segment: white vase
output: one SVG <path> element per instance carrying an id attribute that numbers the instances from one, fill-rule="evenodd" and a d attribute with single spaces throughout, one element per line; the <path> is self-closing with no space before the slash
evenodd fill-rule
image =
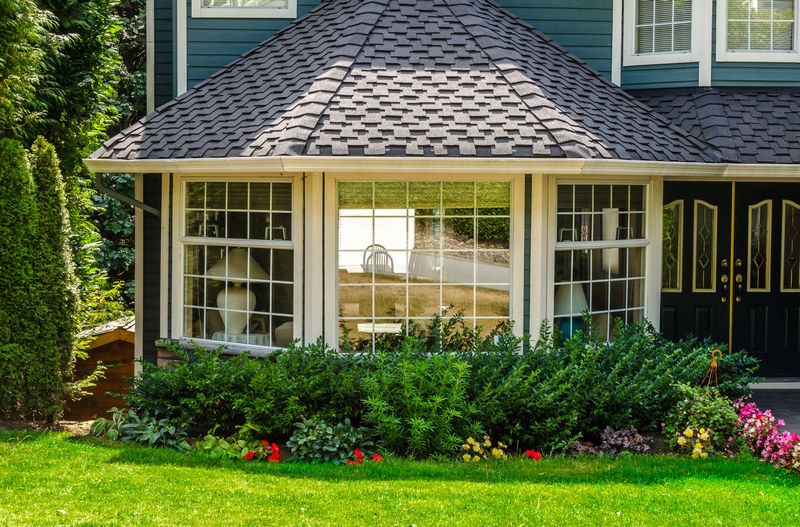
<path id="1" fill-rule="evenodd" d="M 252 309 L 255 307 L 256 297 L 254 293 L 238 285 L 234 285 L 221 290 L 217 298 L 217 305 L 221 311 L 220 315 L 222 316 L 225 326 L 226 333 L 231 334 L 242 334 L 247 326 L 250 314 L 245 312 L 248 308 Z"/>

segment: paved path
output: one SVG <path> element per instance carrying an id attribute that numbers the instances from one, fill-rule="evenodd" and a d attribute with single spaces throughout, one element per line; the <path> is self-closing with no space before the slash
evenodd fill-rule
<path id="1" fill-rule="evenodd" d="M 777 419 L 783 419 L 786 424 L 782 430 L 800 434 L 800 382 L 787 381 L 773 381 L 768 379 L 767 382 L 752 386 L 753 400 L 761 410 L 770 409 Z"/>

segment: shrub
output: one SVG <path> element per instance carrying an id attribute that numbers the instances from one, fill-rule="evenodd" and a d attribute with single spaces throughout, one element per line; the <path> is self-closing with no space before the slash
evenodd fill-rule
<path id="1" fill-rule="evenodd" d="M 800 435 L 780 430 L 785 424 L 783 420 L 775 419 L 770 410 L 760 411 L 754 403 L 738 403 L 739 417 L 737 423 L 740 427 L 741 438 L 755 455 L 779 468 L 800 471 Z"/>
<path id="2" fill-rule="evenodd" d="M 461 438 L 475 435 L 478 431 L 473 420 L 474 409 L 468 400 L 466 388 L 470 380 L 470 365 L 457 355 L 445 353 L 426 355 L 420 353 L 417 339 L 408 336 L 403 342 L 403 348 L 392 354 L 380 352 L 375 356 L 375 369 L 365 376 L 363 383 L 366 394 L 364 404 L 366 408 L 365 421 L 373 427 L 385 446 L 394 452 L 416 458 L 437 454 L 451 454 L 461 446 Z"/>
<path id="3" fill-rule="evenodd" d="M 280 449 L 277 444 L 262 440 L 255 439 L 253 434 L 259 432 L 258 428 L 249 423 L 240 427 L 235 435 L 227 437 L 215 436 L 216 428 L 211 430 L 206 436 L 196 442 L 195 449 L 216 459 L 230 459 L 265 460 L 271 462 L 281 462 Z"/>
<path id="4" fill-rule="evenodd" d="M 339 353 L 327 346 L 321 340 L 303 347 L 292 343 L 288 349 L 276 351 L 266 358 L 252 380 L 252 401 L 246 406 L 246 417 L 248 421 L 258 425 L 268 435 L 286 438 L 296 422 L 306 419 L 319 419 L 336 422 L 346 416 L 353 419 L 356 425 L 360 424 L 364 411 L 362 401 L 364 394 L 361 380 L 372 369 L 372 357 Z"/>
<path id="5" fill-rule="evenodd" d="M 198 346 L 187 348 L 178 343 L 170 343 L 167 348 L 178 356 L 178 361 L 165 367 L 159 367 L 151 363 L 144 363 L 142 373 L 136 376 L 129 398 L 129 405 L 137 411 L 163 415 L 187 428 L 193 433 L 202 434 L 216 427 L 223 433 L 233 433 L 239 425 L 248 422 L 247 412 L 255 396 L 252 390 L 252 381 L 259 368 L 259 362 L 244 355 L 223 358 L 221 349 L 211 350 Z"/>
<path id="6" fill-rule="evenodd" d="M 737 447 L 737 423 L 738 417 L 732 401 L 720 393 L 718 389 L 711 387 L 698 387 L 678 383 L 675 387 L 680 399 L 666 417 L 664 432 L 665 440 L 670 447 L 678 451 L 691 451 L 694 457 L 706 453 L 710 455 L 718 452 L 733 453 Z"/>
<path id="7" fill-rule="evenodd" d="M 369 429 L 363 427 L 357 428 L 352 425 L 349 419 L 332 426 L 322 420 L 309 419 L 295 424 L 295 431 L 287 443 L 288 447 L 293 450 L 289 461 L 301 462 L 342 464 L 350 460 L 360 461 L 364 454 L 372 455 L 374 446 Z"/>

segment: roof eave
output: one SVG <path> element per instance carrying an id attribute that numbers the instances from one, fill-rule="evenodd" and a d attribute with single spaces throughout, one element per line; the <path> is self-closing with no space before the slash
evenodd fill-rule
<path id="1" fill-rule="evenodd" d="M 143 160 L 84 159 L 86 166 L 95 173 L 168 173 L 217 174 L 254 173 L 299 173 L 314 172 L 337 173 L 387 173 L 402 174 L 425 173 L 502 174 L 514 173 L 547 174 L 615 175 L 622 176 L 630 175 L 710 177 L 725 177 L 730 170 L 732 176 L 742 176 L 749 172 L 778 172 L 785 176 L 800 177 L 800 165 L 730 165 L 718 163 L 706 163 L 589 159 L 547 158 L 407 157 L 367 157 L 280 156 L 252 158 L 212 158 Z"/>

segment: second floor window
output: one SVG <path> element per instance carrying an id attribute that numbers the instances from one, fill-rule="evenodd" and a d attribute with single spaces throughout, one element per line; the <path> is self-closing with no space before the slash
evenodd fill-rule
<path id="1" fill-rule="evenodd" d="M 734 0 L 728 1 L 727 10 L 727 51 L 791 51 L 795 49 L 794 37 L 795 33 L 795 11 L 794 0 Z"/>
<path id="2" fill-rule="evenodd" d="M 636 4 L 635 45 L 635 54 L 642 54 L 687 52 L 691 51 L 692 21 L 692 0 L 638 0 Z"/>
<path id="3" fill-rule="evenodd" d="M 297 13 L 297 0 L 192 0 L 192 16 L 196 18 L 294 18 Z"/>

